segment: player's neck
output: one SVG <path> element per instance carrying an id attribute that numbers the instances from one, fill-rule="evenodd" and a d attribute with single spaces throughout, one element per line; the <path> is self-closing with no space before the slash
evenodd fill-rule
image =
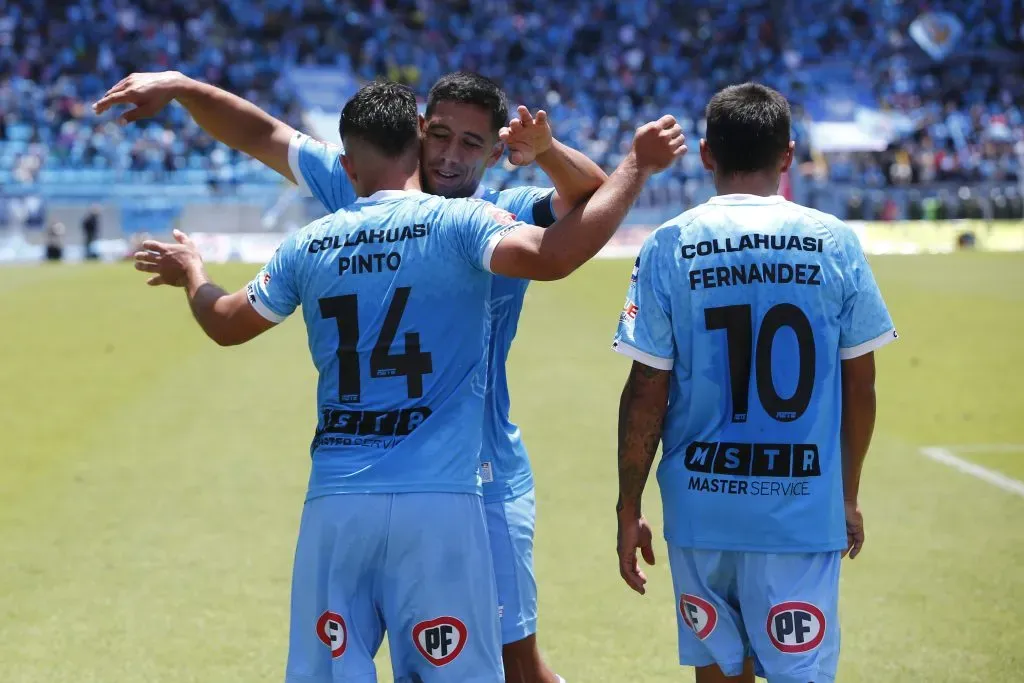
<path id="1" fill-rule="evenodd" d="M 383 174 L 370 183 L 364 189 L 364 196 L 370 196 L 380 191 L 391 190 L 402 190 L 421 191 L 422 189 L 418 172 L 411 175 L 399 172 L 392 172 Z"/>
<path id="2" fill-rule="evenodd" d="M 742 194 L 767 197 L 778 194 L 780 179 L 779 174 L 748 173 L 750 174 L 737 174 L 726 177 L 715 177 L 716 194 L 721 195 Z"/>

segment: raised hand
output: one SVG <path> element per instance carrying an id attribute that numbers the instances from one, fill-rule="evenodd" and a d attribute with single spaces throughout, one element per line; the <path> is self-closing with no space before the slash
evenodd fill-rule
<path id="1" fill-rule="evenodd" d="M 509 150 L 509 162 L 516 166 L 528 166 L 540 155 L 550 149 L 553 143 L 553 136 L 548 117 L 545 111 L 539 110 L 535 117 L 526 106 L 519 106 L 517 110 L 518 117 L 511 119 L 508 126 L 503 128 L 499 132 L 499 137 L 507 146 Z"/>
<path id="2" fill-rule="evenodd" d="M 670 115 L 666 115 L 654 122 L 648 123 L 638 128 L 635 134 L 632 151 L 636 158 L 638 166 L 644 170 L 656 173 L 666 169 L 678 158 L 686 153 L 685 136 L 675 118 Z"/>
<path id="3" fill-rule="evenodd" d="M 101 114 L 116 105 L 133 105 L 133 108 L 123 114 L 119 119 L 119 123 L 124 124 L 155 115 L 174 99 L 180 85 L 185 78 L 181 73 L 174 71 L 153 73 L 134 73 L 123 79 L 109 90 L 93 107 L 94 113 Z"/>
<path id="4" fill-rule="evenodd" d="M 147 240 L 142 243 L 141 250 L 134 254 L 135 270 L 155 274 L 147 280 L 147 284 L 153 286 L 166 285 L 181 287 L 186 285 L 189 273 L 202 268 L 202 258 L 198 249 L 189 237 L 181 230 L 174 230 L 172 234 L 177 243 L 165 243 L 154 240 Z"/>

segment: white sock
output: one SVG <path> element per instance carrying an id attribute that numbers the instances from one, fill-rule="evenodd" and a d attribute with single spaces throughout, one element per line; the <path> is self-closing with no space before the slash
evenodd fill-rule
<path id="1" fill-rule="evenodd" d="M 556 674 L 557 680 L 558 678 L 558 683 L 566 683 L 565 679 L 560 676 L 561 675 Z"/>

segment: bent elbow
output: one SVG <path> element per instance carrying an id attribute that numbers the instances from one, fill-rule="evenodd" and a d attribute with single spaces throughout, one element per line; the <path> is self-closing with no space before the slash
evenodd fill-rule
<path id="1" fill-rule="evenodd" d="M 227 347 L 236 346 L 244 342 L 244 340 L 237 337 L 237 335 L 233 335 L 229 332 L 225 330 L 207 330 L 207 336 L 219 346 L 222 347 Z"/>
<path id="2" fill-rule="evenodd" d="M 566 257 L 559 257 L 550 260 L 545 269 L 545 277 L 542 279 L 548 281 L 555 281 L 563 279 L 567 277 L 577 270 L 582 264 Z"/>

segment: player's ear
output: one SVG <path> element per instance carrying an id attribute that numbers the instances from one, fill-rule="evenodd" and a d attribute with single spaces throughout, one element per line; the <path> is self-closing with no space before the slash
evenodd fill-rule
<path id="1" fill-rule="evenodd" d="M 715 170 L 715 162 L 705 139 L 702 138 L 699 144 L 701 161 L 704 168 L 708 171 L 713 173 Z"/>
<path id="2" fill-rule="evenodd" d="M 790 141 L 786 151 L 783 157 L 783 162 L 780 170 L 781 174 L 787 172 L 792 165 L 794 157 L 795 143 L 794 141 Z"/>
<path id="3" fill-rule="evenodd" d="M 427 121 L 423 114 L 419 114 L 418 119 L 419 129 L 421 138 L 425 136 L 426 131 Z"/>
<path id="4" fill-rule="evenodd" d="M 346 154 L 341 154 L 340 159 L 341 163 L 353 186 L 357 186 L 357 175 L 355 167 L 350 156 Z"/>

